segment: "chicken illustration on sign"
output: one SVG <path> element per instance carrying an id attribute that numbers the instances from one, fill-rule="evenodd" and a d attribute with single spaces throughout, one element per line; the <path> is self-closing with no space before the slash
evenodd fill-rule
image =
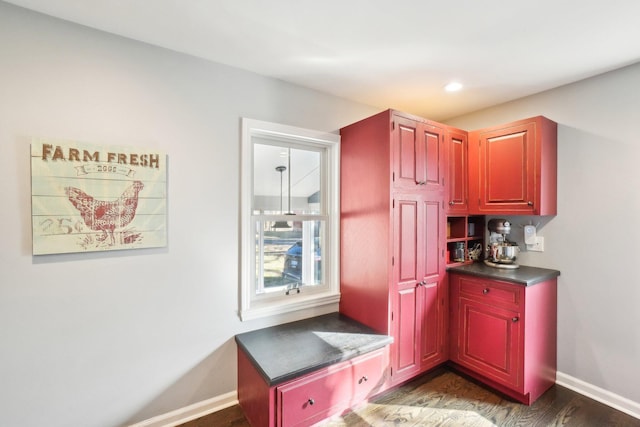
<path id="1" fill-rule="evenodd" d="M 36 141 L 31 147 L 33 255 L 41 255 L 59 253 L 82 252 L 158 247 L 166 246 L 166 156 L 153 151 L 139 151 L 121 147 L 97 147 L 75 142 L 69 143 L 62 142 Z"/>
<path id="2" fill-rule="evenodd" d="M 120 228 L 127 226 L 134 218 L 138 204 L 138 194 L 144 187 L 143 183 L 139 181 L 135 181 L 122 195 L 120 198 L 114 201 L 108 201 L 98 200 L 79 189 L 74 187 L 66 187 L 65 192 L 69 200 L 80 213 L 83 220 L 87 227 L 95 231 L 101 231 L 102 235 L 96 238 L 100 241 L 104 241 L 109 237 L 109 245 L 115 245 L 114 230 Z"/>

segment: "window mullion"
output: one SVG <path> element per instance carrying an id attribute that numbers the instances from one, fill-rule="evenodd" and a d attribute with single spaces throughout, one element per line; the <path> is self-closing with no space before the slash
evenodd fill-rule
<path id="1" fill-rule="evenodd" d="M 253 222 L 258 227 L 257 234 L 257 253 L 256 255 L 258 258 L 256 265 L 259 266 L 257 270 L 257 276 L 255 282 L 255 293 L 260 294 L 264 292 L 264 226 L 264 221 Z"/>

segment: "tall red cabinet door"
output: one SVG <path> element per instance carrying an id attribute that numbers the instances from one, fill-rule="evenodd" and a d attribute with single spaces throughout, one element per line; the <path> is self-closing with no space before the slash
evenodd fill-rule
<path id="1" fill-rule="evenodd" d="M 420 367 L 417 350 L 418 320 L 418 304 L 416 288 L 420 279 L 419 265 L 420 261 L 419 255 L 422 251 L 422 244 L 419 238 L 422 228 L 421 224 L 423 219 L 420 198 L 414 195 L 403 195 L 397 195 L 394 201 L 394 235 L 396 236 L 394 254 L 394 273 L 395 277 L 392 285 L 393 299 L 392 305 L 394 330 L 394 342 L 392 346 L 392 374 L 394 382 L 410 378 L 416 374 Z"/>
<path id="2" fill-rule="evenodd" d="M 468 184 L 468 135 L 466 131 L 454 129 L 449 129 L 447 135 L 448 165 L 448 179 L 446 184 L 447 192 L 446 190 L 447 198 L 446 203 L 447 213 L 454 214 L 464 214 L 468 212 Z"/>
<path id="3" fill-rule="evenodd" d="M 431 122 L 421 123 L 418 129 L 420 133 L 419 142 L 417 149 L 417 175 L 419 179 L 419 185 L 421 185 L 428 191 L 443 191 L 445 182 L 444 178 L 445 174 L 445 158 L 444 154 L 445 148 L 445 133 L 444 128 Z"/>
<path id="4" fill-rule="evenodd" d="M 417 289 L 419 329 L 420 337 L 418 341 L 420 345 L 419 353 L 421 364 L 421 370 L 427 370 L 447 360 L 448 354 L 447 326 L 448 322 L 448 295 L 446 283 L 444 277 L 445 270 L 444 247 L 444 236 L 446 232 L 445 222 L 441 198 L 427 195 L 422 202 L 424 216 L 421 240 L 424 244 L 424 249 L 421 253 L 421 271 L 423 275 Z"/>

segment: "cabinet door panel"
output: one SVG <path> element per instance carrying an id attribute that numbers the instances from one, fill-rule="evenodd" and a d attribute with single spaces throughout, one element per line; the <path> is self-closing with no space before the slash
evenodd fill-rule
<path id="1" fill-rule="evenodd" d="M 424 241 L 423 262 L 424 266 L 423 269 L 425 278 L 441 275 L 443 258 L 442 257 L 442 244 L 444 237 L 442 233 L 445 220 L 441 214 L 441 201 L 437 199 L 433 200 L 427 200 L 423 202 L 423 209 L 425 213 L 424 222 Z"/>
<path id="2" fill-rule="evenodd" d="M 487 138 L 485 148 L 487 167 L 486 175 L 487 183 L 487 203 L 511 202 L 526 202 L 528 194 L 527 163 L 527 132 L 518 132 L 509 135 L 492 138 Z"/>
<path id="3" fill-rule="evenodd" d="M 417 330 L 416 319 L 417 321 L 417 312 L 416 287 L 412 287 L 398 291 L 397 302 L 394 316 L 396 325 L 393 347 L 395 348 L 395 357 L 393 377 L 396 382 L 411 376 L 419 369 L 416 344 Z"/>
<path id="4" fill-rule="evenodd" d="M 441 330 L 442 326 L 441 322 L 443 308 L 440 300 L 439 283 L 437 280 L 417 288 L 420 301 L 420 312 L 422 313 L 421 326 L 420 354 L 422 369 L 427 369 L 440 361 L 442 352 L 441 339 Z"/>
<path id="5" fill-rule="evenodd" d="M 404 200 L 400 199 L 396 201 L 397 219 L 397 240 L 398 248 L 396 253 L 398 254 L 398 283 L 413 282 L 414 285 L 417 280 L 418 256 L 418 232 L 419 214 L 418 210 L 419 206 L 417 200 Z"/>
<path id="6" fill-rule="evenodd" d="M 467 366 L 487 377 L 516 389 L 522 386 L 521 346 L 522 340 L 522 331 L 520 317 L 518 312 L 485 305 L 461 298 L 459 308 L 461 312 L 459 329 L 462 333 L 461 343 L 462 347 L 458 352 L 459 363 Z"/>
<path id="7" fill-rule="evenodd" d="M 479 184 L 480 192 L 480 210 L 489 212 L 499 212 L 500 210 L 530 212 L 534 212 L 535 198 L 536 166 L 535 160 L 536 156 L 535 146 L 536 142 L 535 127 L 534 123 L 529 123 L 481 134 L 480 140 L 480 180 Z"/>
<path id="8" fill-rule="evenodd" d="M 465 213 L 468 211 L 468 139 L 467 134 L 461 131 L 459 132 L 450 131 L 448 138 L 448 172 L 448 212 Z"/>
<path id="9" fill-rule="evenodd" d="M 417 184 L 416 168 L 417 160 L 416 155 L 418 136 L 417 122 L 402 118 L 394 117 L 395 127 L 393 135 L 394 167 L 394 186 L 398 188 L 415 188 Z"/>
<path id="10" fill-rule="evenodd" d="M 419 128 L 420 133 L 417 142 L 417 149 L 416 178 L 417 184 L 423 186 L 428 190 L 438 190 L 442 188 L 443 183 L 442 179 L 443 171 L 443 156 L 442 149 L 443 133 L 442 129 L 431 125 L 421 125 Z"/>

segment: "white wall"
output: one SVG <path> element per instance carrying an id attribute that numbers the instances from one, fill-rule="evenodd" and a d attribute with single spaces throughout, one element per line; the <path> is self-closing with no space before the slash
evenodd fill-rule
<path id="1" fill-rule="evenodd" d="M 333 132 L 378 110 L 245 72 L 110 35 L 34 13 L 0 2 L 0 183 L 2 241 L 0 245 L 0 426 L 121 426 L 151 417 L 236 390 L 236 351 L 233 335 L 259 327 L 318 314 L 307 311 L 266 321 L 240 322 L 237 316 L 238 298 L 240 117 L 246 117 Z M 157 149 L 169 154 L 168 187 L 168 248 L 117 252 L 33 257 L 31 253 L 30 150 L 31 136 Z"/>
<path id="2" fill-rule="evenodd" d="M 613 72 L 453 120 L 448 123 L 467 129 L 477 129 L 537 115 L 544 115 L 558 123 L 558 215 L 554 217 L 536 218 L 509 217 L 516 224 L 542 221 L 538 233 L 545 237 L 545 253 L 523 252 L 519 257 L 521 264 L 560 269 L 558 320 L 558 367 L 561 372 L 636 402 L 640 402 L 640 312 L 640 281 L 636 248 L 640 248 L 640 140 L 637 129 L 640 123 L 640 63 Z M 522 228 L 515 226 L 512 235 L 520 244 L 524 241 Z"/>

